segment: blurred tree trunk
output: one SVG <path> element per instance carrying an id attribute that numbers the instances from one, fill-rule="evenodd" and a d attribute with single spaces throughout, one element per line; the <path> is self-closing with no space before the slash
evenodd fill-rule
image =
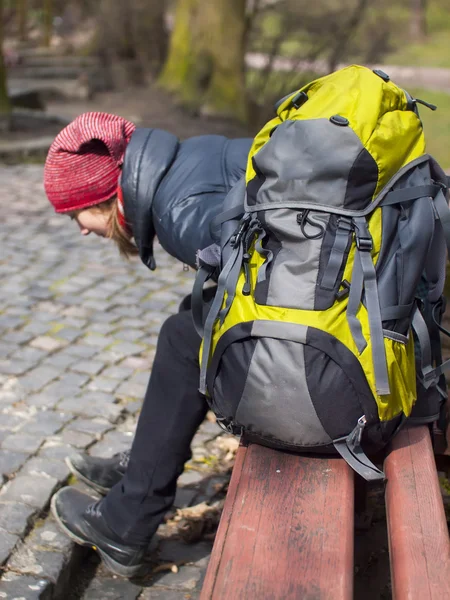
<path id="1" fill-rule="evenodd" d="M 200 7 L 200 0 L 178 0 L 176 7 L 174 27 L 170 39 L 168 56 L 159 79 L 161 87 L 176 94 L 185 105 L 195 107 L 198 103 L 199 98 L 197 93 L 200 85 L 200 66 L 197 61 L 198 27 L 198 14 Z"/>
<path id="2" fill-rule="evenodd" d="M 426 16 L 427 4 L 428 4 L 427 0 L 411 0 L 411 9 L 410 30 L 410 34 L 411 40 L 416 41 L 422 40 L 426 37 L 427 33 L 427 23 Z"/>
<path id="3" fill-rule="evenodd" d="M 6 75 L 7 75 L 3 52 L 3 8 L 4 10 L 3 0 L 0 0 L 0 130 L 3 131 L 9 129 L 11 112 L 11 105 L 8 97 Z"/>
<path id="4" fill-rule="evenodd" d="M 149 71 L 154 74 L 159 71 L 166 57 L 167 37 L 164 20 L 166 2 L 162 0 L 129 0 L 125 2 L 116 0 L 100 0 L 97 7 L 97 49 L 100 54 L 105 57 L 107 63 L 115 69 L 120 70 L 121 66 L 134 70 L 134 74 L 130 74 L 129 80 L 139 83 Z M 120 65 L 117 61 L 127 61 L 128 65 Z"/>
<path id="5" fill-rule="evenodd" d="M 150 70 L 153 72 L 159 71 L 165 59 L 167 50 L 167 34 L 165 26 L 165 2 L 161 0 L 133 0 L 131 4 L 133 8 L 131 15 L 132 22 L 131 28 L 135 46 L 136 56 L 144 72 Z"/>
<path id="6" fill-rule="evenodd" d="M 160 85 L 177 96 L 183 105 L 195 110 L 201 110 L 204 114 L 236 119 L 245 123 L 247 116 L 247 104 L 245 94 L 244 67 L 246 23 L 246 0 L 219 0 L 204 2 L 200 0 L 178 0 L 176 10 L 174 28 L 170 39 L 169 54 L 159 81 Z"/>
<path id="7" fill-rule="evenodd" d="M 52 38 L 53 30 L 53 0 L 44 0 L 44 31 L 43 42 L 45 47 L 50 47 Z"/>
<path id="8" fill-rule="evenodd" d="M 17 8 L 18 28 L 19 38 L 22 42 L 27 40 L 27 27 L 28 5 L 28 0 L 17 0 L 18 3 Z"/>

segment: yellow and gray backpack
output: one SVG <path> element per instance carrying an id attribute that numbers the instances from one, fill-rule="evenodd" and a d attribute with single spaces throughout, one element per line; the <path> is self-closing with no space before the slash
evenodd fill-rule
<path id="1" fill-rule="evenodd" d="M 218 243 L 197 253 L 199 269 L 193 295 L 194 322 L 202 336 L 200 391 L 206 395 L 222 426 L 255 442 L 294 451 L 337 452 L 366 479 L 383 479 L 383 474 L 365 455 L 384 446 L 408 418 L 420 423 L 438 420 L 446 393 L 439 336 L 450 225 L 446 176 L 434 159 L 425 152 L 425 141 L 416 103 L 424 104 L 393 84 L 385 73 L 356 65 L 316 80 L 282 99 L 276 107 L 276 117 L 265 125 L 253 141 L 245 178 L 228 195 L 223 212 L 212 225 Z M 205 281 L 216 274 L 217 290 L 206 318 L 202 318 L 200 299 Z"/>

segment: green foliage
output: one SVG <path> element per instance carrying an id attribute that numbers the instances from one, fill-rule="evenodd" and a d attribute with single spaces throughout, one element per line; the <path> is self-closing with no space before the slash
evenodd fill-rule
<path id="1" fill-rule="evenodd" d="M 363 18 L 352 30 L 345 47 L 344 62 L 382 62 L 390 64 L 425 66 L 450 67 L 450 7 L 449 0 L 429 0 L 426 13 L 427 29 L 427 38 L 423 41 L 412 42 L 410 33 L 411 9 L 411 0 L 378 0 L 365 7 Z M 252 51 L 270 52 L 275 39 L 281 35 L 282 39 L 278 49 L 278 54 L 300 60 L 315 59 L 329 59 L 336 38 L 348 22 L 349 16 L 358 6 L 358 0 L 316 0 L 312 3 L 308 0 L 284 0 L 275 5 L 269 10 L 262 11 L 254 24 L 250 42 Z"/>

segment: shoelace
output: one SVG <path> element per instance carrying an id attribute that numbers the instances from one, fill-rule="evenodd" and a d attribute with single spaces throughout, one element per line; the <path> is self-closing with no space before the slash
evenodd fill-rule
<path id="1" fill-rule="evenodd" d="M 89 505 L 86 509 L 85 512 L 86 514 L 95 518 L 101 518 L 102 516 L 101 510 L 100 508 L 101 500 Z"/>
<path id="2" fill-rule="evenodd" d="M 126 469 L 129 463 L 130 455 L 130 451 L 128 450 L 129 451 L 124 451 L 119 453 L 118 455 L 119 459 L 119 465 Z"/>

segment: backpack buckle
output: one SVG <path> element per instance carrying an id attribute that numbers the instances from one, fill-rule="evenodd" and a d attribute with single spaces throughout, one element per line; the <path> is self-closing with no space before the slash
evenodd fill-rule
<path id="1" fill-rule="evenodd" d="M 350 284 L 347 280 L 343 279 L 340 285 L 340 289 L 336 292 L 335 297 L 339 300 L 343 298 L 349 294 L 350 290 Z"/>
<path id="2" fill-rule="evenodd" d="M 356 241 L 357 249 L 364 252 L 371 252 L 373 248 L 373 241 L 371 237 L 367 238 L 368 237 L 362 237 L 358 235 L 356 235 Z"/>

